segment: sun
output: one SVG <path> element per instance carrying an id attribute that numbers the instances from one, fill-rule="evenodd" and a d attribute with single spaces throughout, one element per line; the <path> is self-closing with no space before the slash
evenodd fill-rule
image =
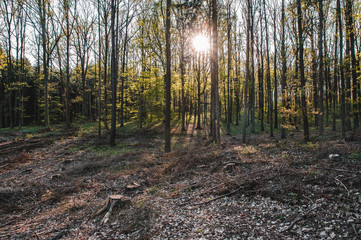
<path id="1" fill-rule="evenodd" d="M 204 35 L 200 34 L 198 35 L 196 35 L 192 40 L 192 44 L 195 50 L 199 52 L 206 52 L 209 48 L 210 43 L 208 37 Z"/>

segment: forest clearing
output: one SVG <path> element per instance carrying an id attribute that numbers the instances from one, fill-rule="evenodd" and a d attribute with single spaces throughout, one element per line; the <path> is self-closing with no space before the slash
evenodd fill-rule
<path id="1" fill-rule="evenodd" d="M 0 239 L 239 239 L 361 239 L 361 27 L 361 0 L 56 0 L 0 0 Z"/>
<path id="2" fill-rule="evenodd" d="M 94 125 L 87 124 L 67 131 L 65 127 L 58 127 L 49 132 L 35 131 L 29 133 L 18 131 L 2 132 L 2 142 L 7 135 L 7 142 L 0 143 L 0 182 L 0 239 L 7 239 L 299 239 L 359 239 L 361 232 L 361 151 L 361 135 L 359 131 L 349 136 L 348 140 L 339 140 L 339 136 L 327 130 L 323 138 L 313 137 L 311 142 L 303 143 L 300 132 L 295 132 L 284 141 L 278 137 L 270 138 L 262 133 L 252 135 L 246 144 L 241 144 L 241 135 L 222 136 L 222 143 L 217 145 L 207 142 L 203 130 L 195 130 L 191 124 L 187 135 L 174 129 L 172 143 L 174 150 L 170 153 L 163 153 L 163 137 L 156 129 L 140 132 L 130 130 L 119 132 L 115 148 L 108 147 L 105 133 L 102 140 L 97 139 Z M 121 195 L 131 203 L 115 207 L 107 223 L 102 222 L 106 212 L 95 216 L 96 212 L 104 206 L 107 196 Z"/>

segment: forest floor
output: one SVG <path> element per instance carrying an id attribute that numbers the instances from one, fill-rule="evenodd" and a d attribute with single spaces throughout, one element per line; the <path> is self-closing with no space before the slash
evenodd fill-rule
<path id="1" fill-rule="evenodd" d="M 238 239 L 361 239 L 361 131 L 353 131 L 346 140 L 341 140 L 338 133 L 328 132 L 322 137 L 313 136 L 310 143 L 303 143 L 301 131 L 289 134 L 285 140 L 280 139 L 278 134 L 272 139 L 265 133 L 252 134 L 246 144 L 242 144 L 240 135 L 222 136 L 222 143 L 218 145 L 208 143 L 203 130 L 188 129 L 184 135 L 175 128 L 172 140 L 173 152 L 163 153 L 163 139 L 160 133 L 154 130 L 137 132 L 119 130 L 116 147 L 108 147 L 109 133 L 105 132 L 99 141 L 94 131 L 80 127 L 69 130 L 59 127 L 49 132 L 38 130 L 30 134 L 23 131 L 0 131 L 0 239 Z M 104 223 L 106 213 L 96 214 L 104 205 L 108 196 L 119 194 L 130 200 L 130 204 L 118 205 L 113 209 L 108 222 Z"/>

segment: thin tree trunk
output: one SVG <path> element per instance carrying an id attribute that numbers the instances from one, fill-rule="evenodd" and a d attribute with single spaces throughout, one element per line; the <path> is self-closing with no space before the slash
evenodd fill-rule
<path id="1" fill-rule="evenodd" d="M 170 42 L 171 14 L 171 0 L 167 0 L 166 3 L 166 28 L 165 32 L 166 46 L 166 65 L 165 86 L 165 99 L 166 103 L 165 110 L 165 152 L 170 152 L 171 150 L 171 135 L 170 131 L 171 109 L 171 55 Z"/>
<path id="2" fill-rule="evenodd" d="M 242 143 L 246 143 L 247 131 L 247 123 L 248 103 L 248 96 L 247 98 L 248 92 L 248 84 L 251 78 L 250 73 L 250 44 L 251 38 L 250 40 L 251 17 L 252 5 L 251 0 L 247 0 L 247 25 L 246 29 L 247 33 L 246 44 L 246 77 L 245 81 L 244 98 L 244 107 L 243 122 L 242 139 Z"/>
<path id="3" fill-rule="evenodd" d="M 218 19 L 217 0 L 211 0 L 211 27 L 212 31 L 211 50 L 210 58 L 211 62 L 211 129 L 210 133 L 211 141 L 216 142 L 220 142 L 220 126 L 219 97 L 218 74 L 218 28 L 217 23 Z"/>
<path id="4" fill-rule="evenodd" d="M 340 46 L 339 44 L 340 54 L 340 66 L 341 88 L 341 119 L 342 137 L 345 138 L 346 136 L 346 128 L 345 109 L 345 83 L 344 72 L 343 53 L 343 35 L 342 28 L 341 13 L 340 0 L 337 0 L 336 13 L 338 21 L 339 32 Z"/>
<path id="5" fill-rule="evenodd" d="M 272 91 L 271 81 L 270 72 L 270 64 L 269 47 L 269 43 L 268 26 L 266 8 L 265 0 L 263 0 L 264 14 L 265 27 L 266 41 L 266 45 L 267 65 L 267 69 L 266 76 L 267 80 L 268 96 L 268 110 L 269 118 L 268 116 L 270 127 L 270 137 L 273 137 L 273 110 Z"/>
<path id="6" fill-rule="evenodd" d="M 117 60 L 117 49 L 116 28 L 116 21 L 115 17 L 117 13 L 117 7 L 116 0 L 111 0 L 111 54 L 111 78 L 112 100 L 112 104 L 111 125 L 110 146 L 115 146 L 116 130 L 116 100 L 117 80 L 117 65 L 118 67 Z"/>
<path id="7" fill-rule="evenodd" d="M 278 127 L 278 89 L 277 70 L 277 39 L 276 34 L 277 30 L 276 25 L 276 7 L 274 10 L 274 52 L 275 50 L 274 55 L 274 120 L 275 118 L 274 124 L 274 128 L 277 129 Z"/>
<path id="8" fill-rule="evenodd" d="M 249 111 L 250 109 L 251 125 L 251 132 L 254 133 L 255 131 L 255 76 L 254 57 L 254 14 L 252 9 L 251 14 L 251 19 L 250 38 L 251 36 L 250 49 L 251 53 L 250 60 L 251 68 L 250 91 L 249 96 L 250 94 L 250 106 Z"/>
<path id="9" fill-rule="evenodd" d="M 301 0 L 297 0 L 297 4 L 298 24 L 298 29 L 299 49 L 299 66 L 301 86 L 301 101 L 302 109 L 303 121 L 304 135 L 304 139 L 307 143 L 309 140 L 309 130 L 307 112 L 307 104 L 306 99 L 305 86 L 306 82 L 304 74 L 304 55 L 303 57 L 304 51 L 304 46 L 302 36 L 303 38 L 303 30 L 302 21 L 303 21 L 302 17 Z"/>
<path id="10" fill-rule="evenodd" d="M 99 40 L 98 38 L 99 44 L 99 49 L 98 69 L 99 67 L 98 74 L 98 138 L 100 141 L 101 137 L 101 106 L 102 108 L 101 99 L 101 29 L 100 22 L 101 24 L 100 15 L 100 0 L 97 0 L 98 8 L 98 34 Z"/>
<path id="11" fill-rule="evenodd" d="M 281 49 L 282 69 L 281 84 L 282 102 L 282 106 L 284 111 L 286 107 L 286 95 L 285 91 L 286 85 L 286 70 L 287 72 L 286 65 L 286 58 L 285 39 L 285 6 L 284 0 L 282 0 L 281 15 L 282 32 L 281 45 Z M 284 125 L 285 125 L 286 121 L 286 120 L 283 112 L 281 120 L 281 138 L 285 138 L 286 137 L 286 133 Z"/>
<path id="12" fill-rule="evenodd" d="M 353 108 L 353 112 L 354 124 L 353 128 L 356 129 L 359 127 L 359 121 L 357 107 L 358 109 L 358 97 L 359 91 L 358 87 L 357 72 L 356 73 L 357 68 L 355 50 L 355 34 L 354 30 L 353 13 L 353 0 L 346 0 L 346 18 L 347 30 L 347 34 L 349 34 L 350 46 L 351 64 L 352 70 L 351 68 L 352 78 L 352 86 Z"/>
<path id="13" fill-rule="evenodd" d="M 324 112 L 323 101 L 323 81 L 324 83 L 323 77 L 324 79 L 323 73 L 324 69 L 323 64 L 323 23 L 323 0 L 319 0 L 319 13 L 318 40 L 319 60 L 318 76 L 319 84 L 319 123 L 318 121 L 319 129 L 319 135 L 322 136 L 324 131 L 323 126 L 323 116 Z"/>
<path id="14" fill-rule="evenodd" d="M 230 127 L 231 123 L 231 118 L 232 114 L 231 109 L 231 104 L 230 87 L 230 83 L 231 63 L 231 21 L 230 17 L 231 17 L 230 7 L 231 9 L 230 2 L 228 2 L 227 13 L 227 54 L 228 52 L 227 61 L 227 108 L 228 112 L 227 117 L 227 134 L 230 135 L 231 133 Z"/>

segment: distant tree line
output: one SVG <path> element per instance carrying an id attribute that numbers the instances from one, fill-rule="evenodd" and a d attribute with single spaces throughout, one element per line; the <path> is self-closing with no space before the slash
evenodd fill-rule
<path id="1" fill-rule="evenodd" d="M 168 1 L 124 0 L 59 0 L 0 0 L 0 42 L 0 128 L 12 128 L 32 124 L 38 124 L 50 128 L 52 124 L 63 123 L 70 127 L 76 120 L 99 121 L 99 137 L 104 129 L 111 129 L 110 145 L 115 145 L 116 126 L 123 127 L 127 121 L 137 121 L 140 129 L 165 120 L 166 139 L 170 140 L 171 119 L 178 120 L 183 132 L 192 120 L 199 129 L 210 125 L 209 134 L 213 141 L 220 141 L 220 126 L 224 121 L 226 133 L 231 134 L 231 126 L 242 124 L 243 142 L 247 140 L 247 128 L 252 132 L 268 131 L 274 137 L 274 129 L 280 129 L 281 137 L 285 137 L 290 130 L 303 130 L 306 142 L 310 139 L 309 127 L 317 127 L 319 136 L 323 134 L 325 127 L 332 127 L 333 131 L 339 130 L 344 138 L 347 131 L 358 128 L 361 105 L 360 87 L 361 27 L 361 2 L 357 0 L 281 0 L 248 0 L 244 1 L 228 0 L 178 0 Z M 195 50 L 191 40 L 200 33 L 210 40 L 210 49 L 204 53 Z"/>

